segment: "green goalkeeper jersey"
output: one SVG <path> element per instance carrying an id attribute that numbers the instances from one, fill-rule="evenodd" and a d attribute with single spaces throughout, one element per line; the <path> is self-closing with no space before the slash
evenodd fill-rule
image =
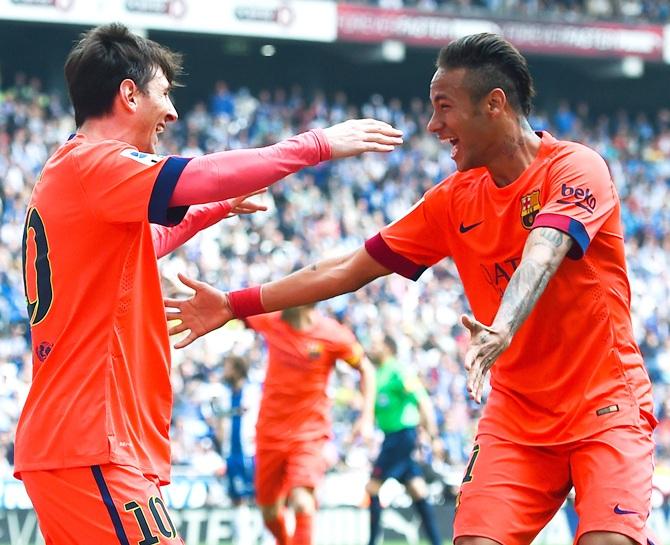
<path id="1" fill-rule="evenodd" d="M 385 433 L 389 433 L 417 426 L 420 422 L 420 413 L 418 408 L 419 400 L 427 394 L 417 375 L 406 366 L 400 365 L 395 358 L 389 358 L 376 369 L 376 385 L 375 418 L 380 429 Z"/>

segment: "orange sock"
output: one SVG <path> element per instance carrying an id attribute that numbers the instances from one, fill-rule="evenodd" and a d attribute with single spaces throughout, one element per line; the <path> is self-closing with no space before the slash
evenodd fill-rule
<path id="1" fill-rule="evenodd" d="M 286 527 L 284 514 L 282 510 L 275 519 L 266 520 L 265 525 L 275 538 L 277 545 L 290 545 L 290 542 Z"/>
<path id="2" fill-rule="evenodd" d="M 292 542 L 292 545 L 312 545 L 312 527 L 313 515 L 305 513 L 296 513 L 296 523 L 295 530 Z"/>

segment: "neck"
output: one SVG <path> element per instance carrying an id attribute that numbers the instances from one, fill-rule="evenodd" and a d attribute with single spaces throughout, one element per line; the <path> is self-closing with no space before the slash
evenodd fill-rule
<path id="1" fill-rule="evenodd" d="M 284 312 L 282 316 L 282 320 L 289 324 L 292 328 L 298 330 L 302 330 L 306 329 L 310 327 L 312 323 L 312 310 L 294 309 L 297 312 Z"/>
<path id="2" fill-rule="evenodd" d="M 87 119 L 78 129 L 77 133 L 85 135 L 89 141 L 96 142 L 107 140 L 118 140 L 138 147 L 135 141 L 134 135 L 130 129 L 130 125 L 115 117 L 108 115 L 103 117 Z"/>
<path id="3" fill-rule="evenodd" d="M 532 129 L 524 116 L 519 119 L 513 121 L 507 131 L 502 131 L 505 135 L 499 145 L 495 158 L 487 167 L 497 187 L 504 187 L 514 182 L 527 169 L 537 156 L 541 143 L 541 139 Z"/>

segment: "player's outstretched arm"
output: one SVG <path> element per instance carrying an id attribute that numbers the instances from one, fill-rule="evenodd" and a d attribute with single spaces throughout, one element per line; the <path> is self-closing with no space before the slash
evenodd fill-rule
<path id="1" fill-rule="evenodd" d="M 472 399 L 480 403 L 486 374 L 500 355 L 509 345 L 513 336 L 528 316 L 573 244 L 573 239 L 564 232 L 548 227 L 540 227 L 531 231 L 526 242 L 520 264 L 513 274 L 505 291 L 498 311 L 491 326 L 487 326 L 468 316 L 462 316 L 462 323 L 469 330 L 471 338 L 470 345 L 465 358 L 465 368 L 468 374 L 467 387 Z"/>
<path id="2" fill-rule="evenodd" d="M 366 442 L 371 441 L 374 429 L 374 412 L 376 392 L 376 381 L 375 370 L 371 362 L 367 357 L 363 357 L 359 367 L 360 375 L 360 388 L 363 400 L 363 404 L 360 416 L 354 426 L 354 436 L 358 436 Z"/>
<path id="3" fill-rule="evenodd" d="M 185 167 L 174 189 L 169 203 L 170 207 L 174 207 L 218 201 L 250 193 L 269 186 L 284 177 L 305 167 L 315 165 L 322 161 L 354 156 L 366 152 L 389 152 L 402 143 L 402 132 L 384 122 L 372 119 L 351 120 L 323 129 L 312 130 L 263 148 L 224 151 L 193 158 Z"/>
<path id="4" fill-rule="evenodd" d="M 168 320 L 180 320 L 179 324 L 172 326 L 169 331 L 170 335 L 189 331 L 188 335 L 174 346 L 181 349 L 199 337 L 222 326 L 233 318 L 240 318 L 312 303 L 356 290 L 375 279 L 392 272 L 374 260 L 363 247 L 347 256 L 326 259 L 298 271 L 279 280 L 230 293 L 222 292 L 206 284 L 179 275 L 180 281 L 196 292 L 191 298 L 184 300 L 166 298 L 164 302 L 167 309 L 166 316 Z"/>
<path id="5" fill-rule="evenodd" d="M 253 202 L 252 197 L 265 191 L 264 189 L 250 194 L 220 202 L 197 205 L 190 208 L 182 221 L 175 226 L 169 227 L 151 223 L 152 240 L 157 258 L 161 258 L 174 250 L 189 240 L 199 232 L 217 223 L 223 219 L 238 215 L 244 215 L 267 210 L 266 206 Z"/>
<path id="6" fill-rule="evenodd" d="M 430 441 L 431 449 L 434 455 L 441 459 L 442 455 L 442 441 L 440 437 L 435 408 L 427 392 L 424 390 L 423 395 L 419 395 L 417 399 L 420 418 L 420 425 L 425 431 Z"/>

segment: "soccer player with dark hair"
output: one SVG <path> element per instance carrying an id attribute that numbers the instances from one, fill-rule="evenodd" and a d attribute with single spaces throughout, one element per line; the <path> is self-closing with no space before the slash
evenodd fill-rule
<path id="1" fill-rule="evenodd" d="M 414 371 L 397 360 L 397 344 L 391 336 L 385 335 L 374 340 L 368 355 L 376 370 L 375 418 L 378 426 L 385 434 L 380 452 L 373 466 L 372 474 L 365 488 L 370 497 L 370 526 L 369 545 L 377 545 L 381 532 L 382 507 L 378 493 L 385 480 L 392 478 L 404 484 L 421 519 L 431 545 L 441 545 L 441 540 L 433 509 L 428 500 L 428 492 L 421 468 L 414 456 L 419 445 L 418 426 L 421 425 L 430 438 L 434 451 L 440 451 L 440 442 L 433 405 L 422 383 Z"/>
<path id="2" fill-rule="evenodd" d="M 321 130 L 309 131 L 265 148 L 223 152 L 192 158 L 156 156 L 159 135 L 178 117 L 169 95 L 181 70 L 181 57 L 158 44 L 134 34 L 120 24 L 108 24 L 87 32 L 70 52 L 64 68 L 78 130 L 46 163 L 28 205 L 23 242 L 24 277 L 33 348 L 33 380 L 16 431 L 15 475 L 23 480 L 47 544 L 132 543 L 181 543 L 160 494 L 160 486 L 170 481 L 169 427 L 172 407 L 169 345 L 156 258 L 171 249 L 176 241 L 230 213 L 232 206 L 224 200 L 252 193 L 306 166 L 367 151 L 389 151 L 401 141 L 399 130 L 374 120 L 353 120 Z M 184 218 L 188 225 L 173 232 L 151 229 L 151 224 L 176 225 Z M 189 205 L 209 203 L 188 213 Z"/>
<path id="3" fill-rule="evenodd" d="M 354 428 L 365 438 L 372 432 L 375 390 L 374 370 L 352 332 L 340 323 L 320 313 L 311 304 L 274 313 L 248 317 L 244 322 L 262 336 L 268 348 L 268 364 L 257 425 L 256 444 L 256 502 L 260 509 L 266 526 L 275 537 L 278 545 L 311 545 L 313 541 L 313 519 L 316 509 L 315 491 L 328 468 L 323 449 L 332 434 L 330 415 L 331 404 L 327 394 L 328 381 L 337 360 L 342 360 L 360 372 L 360 387 L 363 399 L 361 414 Z M 289 538 L 283 509 L 287 505 L 293 509 L 296 522 L 294 535 Z"/>
<path id="4" fill-rule="evenodd" d="M 654 449 L 652 434 L 655 424 L 651 386 L 632 328 L 619 198 L 604 160 L 588 147 L 533 131 L 527 120 L 534 88 L 524 57 L 502 37 L 486 33 L 462 37 L 441 50 L 429 89 L 433 112 L 427 129 L 450 149 L 458 171 L 428 191 L 413 208 L 349 255 L 324 260 L 276 281 L 227 294 L 186 279 L 197 291 L 190 301 L 165 301 L 171 318 L 184 320 L 171 331 L 191 330 L 179 347 L 235 317 L 300 305 L 352 291 L 392 271 L 414 280 L 445 256 L 454 260 L 474 315 L 461 318 L 471 337 L 465 361 L 470 397 L 480 403 L 486 378 L 490 371 L 491 391 L 478 426 L 474 449 L 461 487 L 454 525 L 455 545 L 527 545 L 552 518 L 574 486 L 579 523 L 575 543 L 582 545 L 647 545 L 645 522 L 649 513 Z"/>

